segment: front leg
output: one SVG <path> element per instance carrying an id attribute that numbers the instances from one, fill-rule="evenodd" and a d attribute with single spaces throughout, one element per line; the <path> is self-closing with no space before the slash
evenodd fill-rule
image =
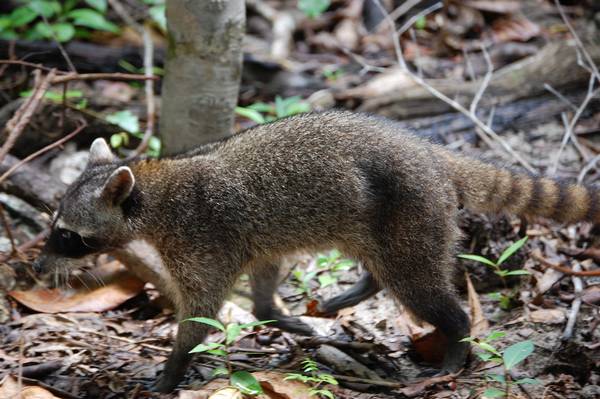
<path id="1" fill-rule="evenodd" d="M 176 290 L 176 305 L 179 324 L 175 344 L 164 368 L 163 373 L 156 386 L 157 391 L 167 393 L 175 389 L 184 376 L 193 356 L 189 351 L 205 340 L 209 327 L 201 323 L 181 322 L 187 318 L 200 316 L 210 318 L 215 318 L 235 280 L 241 267 L 228 264 L 224 262 L 216 262 L 212 256 L 210 262 L 203 263 L 191 270 L 182 270 L 177 274 L 173 273 L 174 290 Z"/>

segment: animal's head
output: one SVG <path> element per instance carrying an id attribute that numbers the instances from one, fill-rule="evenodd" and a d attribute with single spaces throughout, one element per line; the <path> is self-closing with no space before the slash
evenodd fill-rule
<path id="1" fill-rule="evenodd" d="M 34 264 L 34 270 L 39 273 L 53 273 L 57 268 L 68 269 L 82 266 L 86 256 L 122 246 L 131 239 L 128 225 L 126 221 L 124 211 L 126 203 L 130 197 L 135 184 L 135 178 L 130 168 L 122 164 L 112 153 L 104 139 L 97 139 L 91 144 L 89 161 L 83 173 L 68 189 L 54 217 L 49 237 L 39 257 Z"/>

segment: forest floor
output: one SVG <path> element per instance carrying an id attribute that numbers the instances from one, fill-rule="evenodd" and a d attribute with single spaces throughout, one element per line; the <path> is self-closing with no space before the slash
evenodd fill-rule
<path id="1" fill-rule="evenodd" d="M 407 130 L 462 153 L 521 170 L 528 169 L 557 178 L 594 184 L 600 175 L 596 163 L 600 148 L 599 46 L 600 12 L 585 1 L 573 1 L 561 9 L 576 30 L 572 32 L 552 0 L 438 3 L 426 2 L 402 13 L 390 6 L 409 70 L 400 67 L 388 24 L 374 1 L 336 0 L 321 14 L 312 19 L 296 8 L 296 1 L 248 1 L 243 78 L 235 129 L 300 112 L 337 107 L 379 114 L 398 120 Z M 454 277 L 464 306 L 472 321 L 473 350 L 469 362 L 459 375 L 425 377 L 426 372 L 439 365 L 445 342 L 432 327 L 413 319 L 385 290 L 332 317 L 321 317 L 315 310 L 316 304 L 349 288 L 363 272 L 361 265 L 336 251 L 292 254 L 286 259 L 278 292 L 278 306 L 313 326 L 319 337 L 302 337 L 267 326 L 244 330 L 230 348 L 229 367 L 252 372 L 268 398 L 309 398 L 316 383 L 284 380 L 291 373 L 302 373 L 302 361 L 313 358 L 319 371 L 306 374 L 336 378 L 339 386 L 322 380 L 317 386 L 338 398 L 456 398 L 479 397 L 544 398 L 600 398 L 600 244 L 597 226 L 586 223 L 564 225 L 545 220 L 526 220 L 507 215 L 483 215 L 461 210 L 459 223 L 464 233 L 456 254 L 478 254 L 494 264 L 510 246 L 528 237 L 502 264 L 496 266 L 458 258 Z M 106 17 L 123 27 L 120 34 L 93 34 L 86 40 L 74 39 L 63 46 L 79 74 L 103 72 L 106 79 L 70 80 L 69 85 L 55 84 L 49 89 L 7 155 L 0 155 L 0 334 L 0 396 L 55 398 L 133 398 L 160 397 L 151 391 L 169 353 L 178 326 L 172 310 L 154 287 L 129 273 L 124 266 L 105 254 L 91 261 L 87 269 L 75 272 L 62 288 L 42 289 L 30 266 L 40 250 L 59 196 L 85 166 L 88 146 L 95 137 L 104 136 L 122 156 L 137 148 L 148 118 L 143 82 L 116 81 L 115 73 L 142 73 L 143 42 L 138 34 L 109 9 Z M 70 69 L 60 47 L 52 41 L 0 40 L 0 57 L 12 62 L 0 65 L 0 126 L 9 126 L 48 71 L 22 61 L 64 71 Z M 161 397 L 198 398 L 241 397 L 226 378 L 213 378 L 214 370 L 224 367 L 220 355 L 203 353 L 194 361 L 178 391 Z M 242 277 L 218 317 L 223 324 L 254 322 L 247 275 Z M 65 145 L 52 148 L 13 173 L 3 176 L 14 163 L 72 133 L 83 122 L 86 127 Z M 158 25 L 154 29 L 156 73 L 161 74 L 166 45 L 163 33 Z M 147 11 L 124 1 L 126 11 L 141 23 L 147 18 Z M 274 35 L 274 26 L 286 16 L 294 22 L 288 31 Z M 215 329 L 206 342 L 222 342 L 224 334 Z M 153 139 L 149 154 L 157 150 L 158 139 Z M 450 97 L 441 100 L 436 90 Z M 7 134 L 0 141 L 7 148 Z M 160 96 L 158 81 L 153 88 Z"/>

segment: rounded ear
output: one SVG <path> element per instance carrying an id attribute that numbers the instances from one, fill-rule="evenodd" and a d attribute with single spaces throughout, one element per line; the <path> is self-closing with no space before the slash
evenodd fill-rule
<path id="1" fill-rule="evenodd" d="M 88 164 L 101 163 L 109 163 L 114 160 L 114 156 L 109 147 L 106 141 L 102 138 L 95 139 L 91 145 Z"/>
<path id="2" fill-rule="evenodd" d="M 102 197 L 112 205 L 117 206 L 127 199 L 131 192 L 135 184 L 135 178 L 130 168 L 126 166 L 122 166 L 113 171 L 107 180 L 102 191 Z"/>

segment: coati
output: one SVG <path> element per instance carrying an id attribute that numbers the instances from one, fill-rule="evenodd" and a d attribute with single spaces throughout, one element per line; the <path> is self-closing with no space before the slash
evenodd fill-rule
<path id="1" fill-rule="evenodd" d="M 336 247 L 364 264 L 376 286 L 384 287 L 416 316 L 436 326 L 449 340 L 442 371 L 453 372 L 464 366 L 469 344 L 459 341 L 469 334 L 469 319 L 460 306 L 449 280 L 455 257 L 454 248 L 459 234 L 456 219 L 458 204 L 478 212 L 506 212 L 528 216 L 542 216 L 565 222 L 600 220 L 597 191 L 582 186 L 562 184 L 549 179 L 515 173 L 459 155 L 403 132 L 394 122 L 377 117 L 338 111 L 299 115 L 249 129 L 192 156 L 125 162 L 115 159 L 104 139 L 97 139 L 91 146 L 89 164 L 76 182 L 67 190 L 54 219 L 50 236 L 35 266 L 39 272 L 49 272 L 60 266 L 77 267 L 85 255 L 121 247 L 133 239 L 144 239 L 157 249 L 171 278 L 168 288 L 181 319 L 193 316 L 214 317 L 237 277 L 244 271 L 270 276 L 281 255 L 301 248 L 316 249 Z M 170 392 L 181 380 L 192 357 L 188 351 L 205 338 L 208 329 L 195 323 L 181 323 L 174 346 L 156 389 Z M 273 286 L 264 289 L 272 295 Z"/>

